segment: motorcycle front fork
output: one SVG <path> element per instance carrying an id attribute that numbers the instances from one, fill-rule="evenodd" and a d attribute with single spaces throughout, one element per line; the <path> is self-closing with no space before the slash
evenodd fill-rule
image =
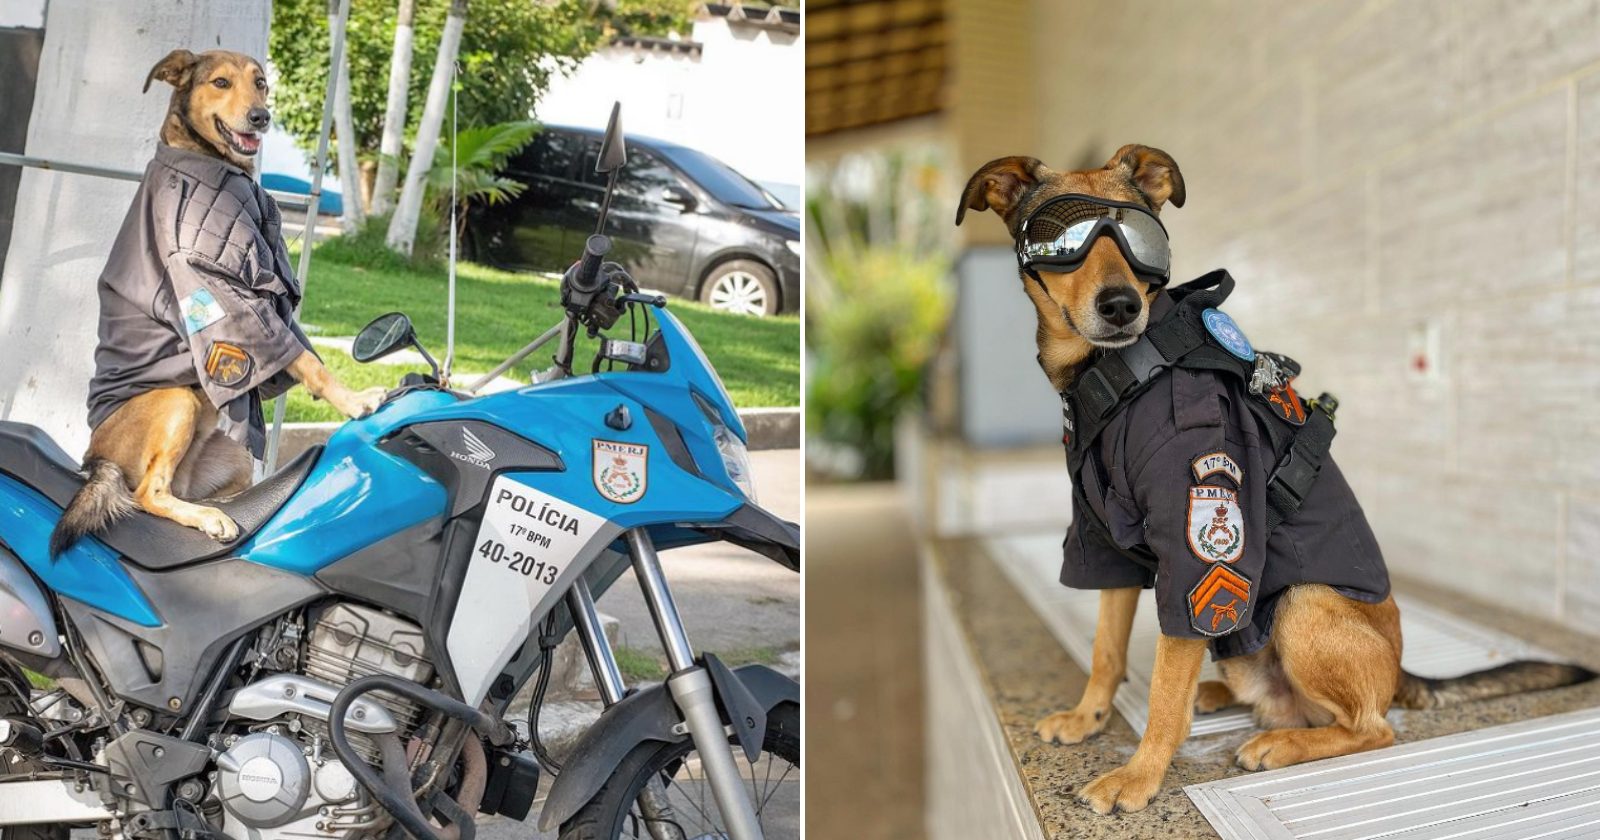
<path id="1" fill-rule="evenodd" d="M 666 685 L 681 712 L 732 840 L 762 840 L 763 833 L 717 708 L 714 690 L 708 672 L 697 663 L 652 541 L 645 530 L 636 528 L 625 533 L 633 567 L 672 669 Z M 567 596 L 568 607 L 606 707 L 621 701 L 625 692 L 619 667 L 598 618 L 592 594 L 581 578 Z M 674 819 L 663 782 L 652 778 L 638 800 L 653 840 L 686 840 Z"/>

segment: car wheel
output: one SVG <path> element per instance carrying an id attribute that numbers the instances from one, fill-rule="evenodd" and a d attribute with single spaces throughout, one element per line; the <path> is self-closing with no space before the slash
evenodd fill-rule
<path id="1" fill-rule="evenodd" d="M 774 314 L 778 311 L 779 293 L 775 275 L 771 269 L 757 261 L 740 259 L 722 263 L 713 268 L 701 288 L 700 300 L 718 310 L 762 317 Z"/>

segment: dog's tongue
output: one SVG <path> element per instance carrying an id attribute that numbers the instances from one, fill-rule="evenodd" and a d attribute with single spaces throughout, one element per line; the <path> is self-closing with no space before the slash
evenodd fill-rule
<path id="1" fill-rule="evenodd" d="M 258 151 L 261 143 L 261 138 L 259 134 L 247 134 L 235 132 L 233 137 L 241 149 L 250 152 L 254 152 Z"/>

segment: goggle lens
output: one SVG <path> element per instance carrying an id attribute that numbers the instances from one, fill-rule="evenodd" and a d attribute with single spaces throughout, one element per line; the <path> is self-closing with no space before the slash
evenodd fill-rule
<path id="1" fill-rule="evenodd" d="M 1110 229 L 1125 255 L 1137 270 L 1166 276 L 1170 268 L 1170 246 L 1164 229 L 1154 216 L 1143 209 L 1127 205 L 1101 203 L 1087 197 L 1065 196 L 1051 201 L 1034 211 L 1024 223 L 1021 253 L 1024 263 L 1063 267 L 1073 267 L 1082 260 L 1103 230 Z"/>

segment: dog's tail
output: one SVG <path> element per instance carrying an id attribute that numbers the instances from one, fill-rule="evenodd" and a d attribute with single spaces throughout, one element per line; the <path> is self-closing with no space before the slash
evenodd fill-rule
<path id="1" fill-rule="evenodd" d="M 102 532 L 117 520 L 135 511 L 137 504 L 127 485 L 122 469 L 111 461 L 99 458 L 90 458 L 83 464 L 89 479 L 72 498 L 52 533 L 49 546 L 52 559 L 57 557 L 75 544 L 84 536 Z"/>
<path id="2" fill-rule="evenodd" d="M 1421 677 L 1402 671 L 1401 681 L 1395 697 L 1396 705 L 1409 709 L 1434 709 L 1466 702 L 1500 697 L 1515 694 L 1563 687 L 1583 683 L 1595 678 L 1597 674 L 1589 669 L 1575 665 L 1523 660 L 1508 663 L 1484 670 L 1444 679 Z"/>

